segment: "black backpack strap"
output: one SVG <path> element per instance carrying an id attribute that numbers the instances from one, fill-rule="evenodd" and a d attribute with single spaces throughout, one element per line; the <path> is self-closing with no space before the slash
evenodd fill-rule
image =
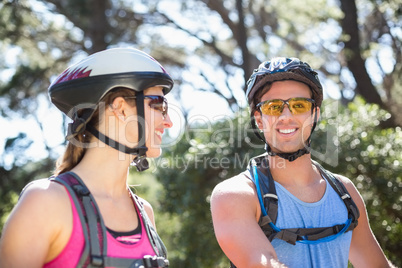
<path id="1" fill-rule="evenodd" d="M 261 210 L 261 216 L 258 223 L 265 235 L 269 238 L 274 232 L 273 226 L 275 225 L 277 217 L 278 211 L 278 199 L 275 184 L 271 174 L 269 171 L 269 163 L 266 153 L 253 158 L 249 161 L 248 172 L 244 174 L 251 180 L 252 180 L 256 187 L 256 190 L 260 204 Z"/>
<path id="2" fill-rule="evenodd" d="M 103 267 L 104 263 L 103 256 L 107 255 L 107 249 L 106 228 L 100 215 L 98 207 L 92 195 L 80 178 L 71 172 L 67 172 L 55 177 L 50 178 L 51 180 L 59 183 L 65 186 L 73 200 L 78 213 L 84 234 L 85 244 L 84 252 L 83 253 L 78 264 L 79 267 Z"/>
<path id="3" fill-rule="evenodd" d="M 294 245 L 298 242 L 309 241 L 315 241 L 329 237 L 337 234 L 341 232 L 346 232 L 351 229 L 350 225 L 345 231 L 344 228 L 348 225 L 344 224 L 340 224 L 330 227 L 308 228 L 294 228 L 282 229 L 278 232 L 273 232 L 269 238 L 270 242 L 275 238 L 283 240 L 288 243 Z"/>
<path id="4" fill-rule="evenodd" d="M 353 230 L 358 225 L 359 210 L 342 182 L 316 162 L 312 161 L 316 165 L 320 172 L 343 201 L 348 211 L 348 219 L 347 223 L 336 225 L 331 227 L 309 228 L 294 228 L 274 230 L 275 223 L 276 223 L 278 207 L 278 199 L 273 178 L 269 170 L 269 164 L 265 154 L 251 159 L 247 171 L 243 173 L 246 177 L 253 181 L 255 185 L 262 212 L 261 216 L 258 223 L 266 236 L 271 241 L 277 238 L 294 245 L 298 242 L 308 244 L 320 240 L 333 237 L 338 234 Z M 231 268 L 237 267 L 230 261 Z M 267 212 L 263 215 L 264 207 Z M 352 222 L 348 225 L 346 224 L 350 221 Z M 257 177 L 262 178 L 256 180 Z M 257 171 L 257 176 L 255 175 Z M 263 179 L 264 177 L 268 179 Z"/>
<path id="5" fill-rule="evenodd" d="M 168 258 L 167 257 L 167 250 L 164 244 L 159 236 L 156 231 L 147 214 L 141 201 L 140 201 L 138 196 L 134 194 L 130 191 L 132 196 L 136 204 L 139 209 L 141 216 L 144 222 L 145 229 L 150 241 L 152 246 L 158 257 Z M 168 262 L 166 258 L 167 264 Z M 160 267 L 164 267 L 166 266 L 162 266 Z"/>
<path id="6" fill-rule="evenodd" d="M 273 178 L 269 170 L 269 164 L 267 154 L 263 154 L 259 159 L 260 160 L 257 166 L 257 170 L 259 174 L 260 179 L 262 173 L 267 179 L 268 177 L 268 181 L 261 179 L 259 181 L 261 190 L 263 190 L 263 199 L 264 207 L 269 209 L 267 212 L 270 220 L 275 224 L 277 219 L 278 209 L 278 197 L 276 191 L 275 183 Z"/>
<path id="7" fill-rule="evenodd" d="M 315 161 L 312 161 L 314 165 L 318 168 L 320 172 L 325 178 L 329 183 L 331 186 L 338 194 L 343 201 L 348 211 L 348 215 L 352 220 L 352 222 L 348 230 L 353 230 L 358 224 L 358 219 L 360 216 L 359 210 L 357 206 L 351 197 L 345 186 L 343 184 L 335 175 L 323 168 L 320 164 Z"/>

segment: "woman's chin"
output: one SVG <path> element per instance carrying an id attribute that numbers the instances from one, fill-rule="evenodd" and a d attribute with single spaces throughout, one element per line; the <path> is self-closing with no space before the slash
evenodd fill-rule
<path id="1" fill-rule="evenodd" d="M 156 158 L 160 156 L 161 156 L 162 152 L 161 148 L 151 148 L 153 149 L 148 149 L 147 153 L 146 154 L 147 157 L 150 158 Z"/>

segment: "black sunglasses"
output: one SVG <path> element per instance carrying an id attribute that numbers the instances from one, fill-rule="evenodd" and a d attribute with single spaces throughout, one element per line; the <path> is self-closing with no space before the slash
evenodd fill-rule
<path id="1" fill-rule="evenodd" d="M 166 118 L 168 111 L 168 104 L 167 100 L 164 96 L 156 95 L 144 95 L 144 99 L 150 99 L 149 106 L 152 108 L 157 110 L 161 112 L 164 118 Z M 126 99 L 136 99 L 136 96 L 131 96 L 129 97 L 123 97 Z"/>

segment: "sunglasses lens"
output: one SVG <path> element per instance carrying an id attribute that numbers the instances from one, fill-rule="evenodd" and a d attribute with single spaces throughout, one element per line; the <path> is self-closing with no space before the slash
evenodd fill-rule
<path id="1" fill-rule="evenodd" d="M 150 107 L 159 111 L 161 111 L 163 116 L 167 116 L 168 106 L 166 99 L 162 96 L 147 96 L 145 97 L 150 97 L 151 100 L 149 104 Z"/>
<path id="2" fill-rule="evenodd" d="M 290 112 L 295 115 L 302 114 L 311 110 L 313 104 L 312 104 L 311 100 L 304 98 L 293 98 L 286 101 L 280 100 L 281 99 L 267 101 L 260 104 L 260 108 L 262 113 L 268 115 L 274 116 L 278 116 L 282 113 L 285 103 L 288 104 Z"/>
<path id="3" fill-rule="evenodd" d="M 310 102 L 306 99 L 299 98 L 289 99 L 289 105 L 291 110 L 293 114 L 302 114 L 311 110 L 312 104 L 311 102 Z"/>
<path id="4" fill-rule="evenodd" d="M 265 103 L 261 105 L 261 111 L 263 114 L 276 116 L 281 114 L 281 113 L 283 109 L 284 102 L 280 100 L 272 100 L 274 101 L 265 102 Z"/>

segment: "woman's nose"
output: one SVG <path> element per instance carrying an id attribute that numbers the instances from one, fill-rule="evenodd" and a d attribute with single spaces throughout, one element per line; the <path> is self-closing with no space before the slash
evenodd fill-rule
<path id="1" fill-rule="evenodd" d="M 163 122 L 164 128 L 171 128 L 173 125 L 173 123 L 170 118 L 169 114 L 166 114 L 166 117 L 165 117 Z"/>

